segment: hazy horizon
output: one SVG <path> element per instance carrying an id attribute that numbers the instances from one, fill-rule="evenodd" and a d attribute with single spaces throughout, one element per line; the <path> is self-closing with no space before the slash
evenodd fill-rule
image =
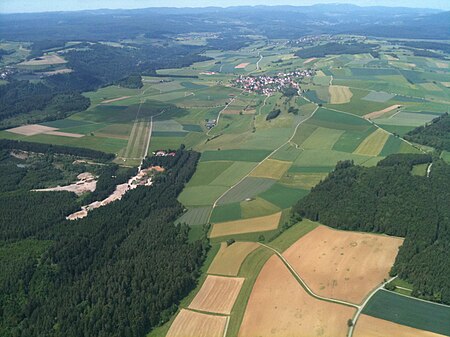
<path id="1" fill-rule="evenodd" d="M 351 4 L 361 6 L 379 6 L 400 7 L 423 8 L 446 10 L 450 10 L 450 1 L 446 0 L 428 0 L 425 6 L 423 1 L 419 0 L 399 0 L 394 3 L 389 0 L 356 0 L 340 1 L 318 0 L 304 0 L 300 1 L 290 0 L 274 0 L 269 2 L 258 0 L 200 0 L 196 1 L 192 0 L 168 0 L 162 5 L 160 1 L 148 0 L 90 0 L 89 2 L 76 0 L 61 0 L 56 3 L 52 0 L 43 0 L 39 1 L 31 0 L 18 0 L 0 3 L 0 13 L 27 13 L 38 12 L 61 11 L 94 10 L 92 9 L 133 9 L 155 7 L 201 7 L 216 6 L 220 7 L 266 5 L 280 5 L 307 6 L 317 4 Z"/>

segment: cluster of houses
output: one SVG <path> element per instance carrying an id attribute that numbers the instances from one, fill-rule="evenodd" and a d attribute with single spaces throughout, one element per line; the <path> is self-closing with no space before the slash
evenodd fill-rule
<path id="1" fill-rule="evenodd" d="M 205 127 L 209 130 L 214 127 L 215 127 L 217 122 L 216 119 L 211 119 L 213 120 L 206 120 Z"/>
<path id="2" fill-rule="evenodd" d="M 12 68 L 6 67 L 0 70 L 0 79 L 3 80 L 7 80 L 10 76 L 14 74 L 14 70 Z"/>
<path id="3" fill-rule="evenodd" d="M 293 88 L 300 89 L 298 82 L 298 80 L 305 78 L 315 76 L 315 70 L 311 69 L 306 69 L 304 70 L 297 70 L 292 72 L 284 73 L 279 73 L 274 76 L 265 75 L 255 76 L 241 76 L 235 80 L 235 85 L 249 92 L 254 92 L 262 94 L 267 96 L 280 91 L 285 88 Z"/>
<path id="4" fill-rule="evenodd" d="M 298 39 L 292 40 L 289 41 L 289 45 L 294 46 L 300 46 L 307 45 L 323 40 L 330 40 L 332 37 L 329 35 L 314 35 L 312 36 L 305 36 Z"/>

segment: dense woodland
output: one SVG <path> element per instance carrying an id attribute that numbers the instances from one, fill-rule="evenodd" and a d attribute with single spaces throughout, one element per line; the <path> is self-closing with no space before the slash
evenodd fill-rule
<path id="1" fill-rule="evenodd" d="M 407 133 L 404 137 L 406 139 L 413 142 L 433 147 L 439 150 L 443 150 L 450 151 L 450 117 L 447 112 L 441 116 L 436 118 L 429 124 L 425 126 L 421 126 Z"/>
<path id="2" fill-rule="evenodd" d="M 140 187 L 127 193 L 122 200 L 91 212 L 88 217 L 74 222 L 64 221 L 64 215 L 78 204 L 70 193 L 36 192 L 17 191 L 0 193 L 0 213 L 7 214 L 0 223 L 0 231 L 3 236 L 0 245 L 1 267 L 3 271 L 0 278 L 0 336 L 143 336 L 152 328 L 167 320 L 176 309 L 178 303 L 194 286 L 208 248 L 207 241 L 188 242 L 188 227 L 172 223 L 184 209 L 176 198 L 195 170 L 199 156 L 197 152 L 178 150 L 175 157 L 164 159 L 165 172 L 156 176 L 152 188 Z M 149 158 L 147 164 L 162 164 L 159 158 Z"/>
<path id="3" fill-rule="evenodd" d="M 294 54 L 300 58 L 324 57 L 331 54 L 335 55 L 344 54 L 353 54 L 370 53 L 373 57 L 378 57 L 378 53 L 376 50 L 379 46 L 375 44 L 368 44 L 355 42 L 347 43 L 330 42 L 325 44 L 299 50 Z"/>
<path id="4" fill-rule="evenodd" d="M 376 7 L 361 7 L 350 5 L 327 5 L 303 6 L 262 6 L 252 7 L 248 6 L 224 8 L 154 8 L 131 10 L 103 10 L 80 12 L 67 12 L 2 15 L 0 22 L 0 37 L 6 40 L 21 41 L 37 41 L 48 40 L 57 41 L 65 39 L 72 41 L 117 41 L 125 39 L 133 39 L 140 35 L 156 39 L 164 39 L 175 35 L 195 32 L 212 33 L 222 32 L 221 38 L 232 36 L 264 35 L 269 38 L 294 39 L 307 35 L 334 34 L 352 34 L 398 38 L 435 39 L 448 39 L 450 35 L 450 12 L 441 12 L 437 10 Z"/>
<path id="5" fill-rule="evenodd" d="M 311 193 L 296 204 L 293 211 L 298 214 L 338 229 L 383 233 L 406 238 L 399 252 L 391 273 L 413 284 L 413 295 L 450 304 L 450 221 L 450 208 L 448 204 L 450 197 L 450 166 L 441 160 L 434 160 L 430 177 L 412 175 L 411 170 L 414 165 L 428 163 L 433 159 L 428 155 L 412 155 L 401 154 L 390 156 L 379 162 L 376 167 L 370 168 L 356 166 L 351 162 L 339 162 L 335 170 L 322 182 L 312 189 Z"/>

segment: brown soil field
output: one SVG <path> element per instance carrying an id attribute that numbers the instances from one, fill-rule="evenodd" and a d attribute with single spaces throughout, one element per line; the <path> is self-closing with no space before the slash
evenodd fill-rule
<path id="1" fill-rule="evenodd" d="M 41 125 L 36 124 L 32 124 L 30 125 L 26 125 L 6 130 L 6 131 L 22 135 L 29 136 L 45 133 L 58 130 L 57 128 L 49 127 Z"/>
<path id="2" fill-rule="evenodd" d="M 290 167 L 292 164 L 292 162 L 278 160 L 272 159 L 267 159 L 262 164 L 257 167 L 251 172 L 250 176 L 257 177 L 274 179 L 279 180 L 284 174 Z"/>
<path id="3" fill-rule="evenodd" d="M 305 291 L 282 262 L 279 257 L 274 255 L 267 262 L 261 271 L 256 281 L 249 299 L 238 336 L 243 337 L 272 337 L 346 337 L 348 328 L 347 321 L 356 313 L 354 308 L 315 299 L 309 295 Z"/>
<path id="4" fill-rule="evenodd" d="M 227 323 L 228 317 L 223 316 L 211 315 L 195 312 L 190 310 L 182 309 L 177 316 L 171 326 L 166 336 L 167 337 L 223 337 Z"/>
<path id="5" fill-rule="evenodd" d="M 215 257 L 208 270 L 208 274 L 215 274 L 231 276 L 237 276 L 242 263 L 249 254 L 259 247 L 258 243 L 252 242 L 236 242 L 229 246 L 225 242 L 221 242 L 221 246 L 219 251 Z"/>
<path id="6" fill-rule="evenodd" d="M 123 100 L 132 97 L 130 96 L 123 96 L 121 97 L 120 97 L 112 99 L 105 100 L 101 102 L 101 104 L 105 104 L 114 102 Z"/>
<path id="7" fill-rule="evenodd" d="M 371 290 L 379 286 L 388 275 L 397 255 L 399 247 L 404 239 L 378 235 L 335 230 L 321 225 L 301 238 L 283 253 L 284 256 L 312 290 L 318 295 L 348 301 L 354 303 L 361 303 Z"/>
<path id="8" fill-rule="evenodd" d="M 438 334 L 431 332 L 417 329 L 395 323 L 362 314 L 357 321 L 353 335 L 355 337 L 384 337 L 388 336 L 397 337 L 444 337 L 444 335 Z"/>
<path id="9" fill-rule="evenodd" d="M 385 109 L 373 112 L 370 113 L 363 116 L 363 118 L 368 119 L 372 119 L 377 118 L 385 114 L 401 107 L 403 107 L 400 105 L 392 105 L 392 106 L 385 108 Z"/>
<path id="10" fill-rule="evenodd" d="M 240 220 L 218 223 L 214 224 L 211 232 L 209 237 L 213 238 L 222 236 L 238 234 L 254 232 L 265 231 L 273 230 L 277 228 L 281 217 L 281 212 L 279 212 L 268 216 L 258 217 Z"/>
<path id="11" fill-rule="evenodd" d="M 235 65 L 235 69 L 243 69 L 247 67 L 250 63 L 242 63 L 236 66 Z"/>
<path id="12" fill-rule="evenodd" d="M 449 66 L 450 65 L 444 62 L 435 62 L 437 66 L 437 67 L 442 68 L 448 68 Z"/>
<path id="13" fill-rule="evenodd" d="M 86 136 L 82 134 L 71 133 L 56 131 L 51 131 L 49 132 L 45 132 L 45 134 L 59 136 L 69 137 L 74 138 L 80 138 Z"/>
<path id="14" fill-rule="evenodd" d="M 441 82 L 441 84 L 448 88 L 450 87 L 450 82 Z"/>
<path id="15" fill-rule="evenodd" d="M 61 64 L 66 63 L 68 62 L 61 57 L 55 54 L 49 54 L 51 55 L 46 55 L 27 61 L 20 63 L 20 65 L 26 65 L 30 66 L 39 65 L 44 65 Z"/>
<path id="16" fill-rule="evenodd" d="M 244 281 L 245 278 L 227 277 L 208 275 L 200 290 L 195 297 L 189 306 L 190 309 L 221 314 L 230 314 L 237 297 Z"/>
<path id="17" fill-rule="evenodd" d="M 307 64 L 317 59 L 318 58 L 313 58 L 315 57 L 311 58 L 310 58 L 304 61 L 303 64 Z"/>

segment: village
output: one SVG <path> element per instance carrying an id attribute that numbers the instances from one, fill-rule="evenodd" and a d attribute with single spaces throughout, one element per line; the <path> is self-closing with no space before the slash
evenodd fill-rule
<path id="1" fill-rule="evenodd" d="M 238 87 L 250 92 L 254 92 L 268 96 L 274 93 L 279 92 L 286 88 L 291 88 L 300 89 L 299 80 L 311 77 L 315 75 L 315 69 L 307 69 L 303 70 L 298 70 L 286 73 L 279 73 L 274 76 L 267 75 L 253 76 L 241 76 L 233 82 Z"/>

